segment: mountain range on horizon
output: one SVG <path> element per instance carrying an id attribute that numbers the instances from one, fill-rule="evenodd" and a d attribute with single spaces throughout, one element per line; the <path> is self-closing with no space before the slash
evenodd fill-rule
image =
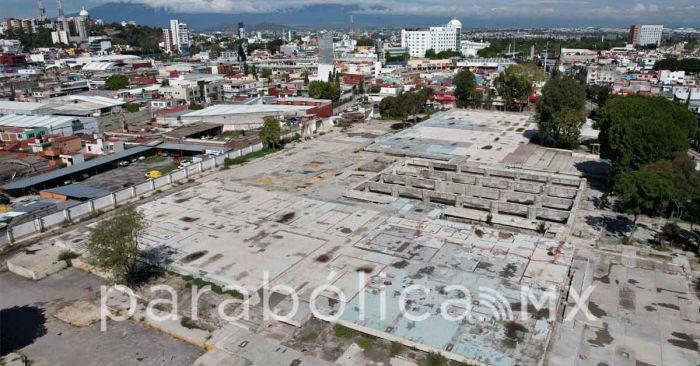
<path id="1" fill-rule="evenodd" d="M 443 16 L 419 15 L 387 14 L 377 7 L 377 14 L 363 13 L 358 5 L 319 4 L 306 6 L 291 10 L 273 12 L 228 14 L 224 13 L 176 13 L 164 8 L 155 8 L 147 5 L 135 3 L 107 3 L 89 9 L 92 19 L 101 19 L 106 22 L 134 21 L 138 24 L 159 27 L 167 27 L 170 19 L 176 19 L 188 24 L 194 31 L 228 30 L 237 29 L 237 22 L 244 22 L 247 30 L 264 29 L 309 29 L 362 27 L 381 28 L 395 28 L 440 25 L 450 20 Z M 596 24 L 589 21 L 574 25 L 571 21 L 552 21 L 525 19 L 507 19 L 475 18 L 467 17 L 459 17 L 466 28 L 542 27 L 604 26 L 627 27 L 627 24 Z M 350 23 L 351 14 L 353 15 L 354 23 Z"/>
<path id="2" fill-rule="evenodd" d="M 177 19 L 189 25 L 191 29 L 203 31 L 223 29 L 227 28 L 236 29 L 238 22 L 244 22 L 246 29 L 261 28 L 269 29 L 277 27 L 282 28 L 321 28 L 325 27 L 336 28 L 347 28 L 351 27 L 350 14 L 360 9 L 355 5 L 342 5 L 324 4 L 308 6 L 293 10 L 275 12 L 230 14 L 218 13 L 176 13 L 164 8 L 155 8 L 143 4 L 131 3 L 108 3 L 89 9 L 91 19 L 101 19 L 105 22 L 135 21 L 137 24 L 161 27 L 167 27 L 171 19 Z M 409 24 L 417 26 L 443 23 L 447 21 L 439 17 L 427 16 L 411 16 L 354 14 L 354 26 L 387 27 L 401 27 Z"/>

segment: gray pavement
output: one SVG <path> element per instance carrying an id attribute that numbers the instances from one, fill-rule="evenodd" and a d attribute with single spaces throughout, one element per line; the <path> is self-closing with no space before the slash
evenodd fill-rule
<path id="1" fill-rule="evenodd" d="M 69 268 L 42 280 L 33 282 L 8 272 L 0 272 L 0 310 L 16 306 L 33 305 L 44 310 L 46 334 L 38 338 L 31 344 L 18 351 L 28 357 L 32 365 L 166 365 L 191 365 L 197 357 L 203 354 L 203 350 L 177 340 L 155 330 L 130 321 L 120 322 L 109 322 L 107 332 L 101 332 L 99 322 L 83 327 L 76 327 L 55 318 L 50 314 L 57 308 L 75 300 L 84 299 L 94 299 L 98 297 L 102 281 L 98 278 L 75 269 Z"/>

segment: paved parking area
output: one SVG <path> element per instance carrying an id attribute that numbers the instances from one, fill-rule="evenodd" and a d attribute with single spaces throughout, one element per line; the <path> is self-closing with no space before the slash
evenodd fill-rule
<path id="1" fill-rule="evenodd" d="M 155 159 L 135 162 L 125 167 L 117 167 L 113 169 L 88 178 L 80 183 L 97 188 L 107 189 L 111 191 L 115 191 L 145 181 L 144 174 L 151 170 L 164 170 L 174 164 L 173 158 L 167 157 L 162 159 Z"/>

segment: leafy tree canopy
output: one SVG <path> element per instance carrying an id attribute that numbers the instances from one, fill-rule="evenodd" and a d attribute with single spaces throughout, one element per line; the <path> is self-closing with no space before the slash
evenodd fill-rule
<path id="1" fill-rule="evenodd" d="M 336 83 L 326 82 L 317 80 L 309 82 L 309 95 L 315 98 L 324 99 L 329 99 L 334 101 L 334 102 L 339 100 L 341 93 L 340 86 Z"/>
<path id="2" fill-rule="evenodd" d="M 565 148 L 573 148 L 577 146 L 581 128 L 586 119 L 584 111 L 586 94 L 584 86 L 573 78 L 558 76 L 549 80 L 542 89 L 542 95 L 537 102 L 538 136 L 542 145 Z"/>
<path id="3" fill-rule="evenodd" d="M 700 72 L 700 59 L 696 58 L 687 58 L 679 60 L 675 58 L 668 58 L 657 61 L 654 65 L 654 69 L 657 70 L 684 71 L 688 73 L 696 73 Z"/>
<path id="4" fill-rule="evenodd" d="M 529 69 L 522 65 L 516 64 L 510 66 L 496 78 L 495 82 L 497 91 L 503 100 L 504 106 L 506 110 L 514 110 L 518 105 L 527 104 L 527 97 L 531 94 L 533 78 Z"/>
<path id="5" fill-rule="evenodd" d="M 114 74 L 107 78 L 105 85 L 106 90 L 117 90 L 125 88 L 129 85 L 129 78 L 124 75 Z"/>
<path id="6" fill-rule="evenodd" d="M 466 107 L 475 105 L 480 98 L 477 97 L 475 76 L 471 71 L 464 69 L 457 73 L 453 80 L 453 84 L 455 85 L 455 93 L 456 103 L 458 107 Z"/>
<path id="7" fill-rule="evenodd" d="M 599 140 L 601 144 L 601 156 L 610 159 L 620 170 L 638 169 L 645 164 L 671 158 L 677 153 L 686 151 L 689 146 L 689 138 L 694 135 L 696 128 L 696 121 L 694 116 L 684 105 L 672 102 L 662 97 L 625 96 L 611 99 L 598 113 L 598 124 L 600 129 Z"/>
<path id="8" fill-rule="evenodd" d="M 147 226 L 144 216 L 132 206 L 128 206 L 109 219 L 100 221 L 90 232 L 87 248 L 97 265 L 109 271 L 115 283 L 130 284 L 137 282 L 139 270 L 139 238 Z"/>
<path id="9" fill-rule="evenodd" d="M 651 215 L 662 214 L 664 209 L 672 199 L 673 195 L 673 176 L 668 172 L 659 172 L 642 169 L 644 170 L 630 171 L 621 173 L 617 178 L 614 189 L 619 198 L 620 208 L 626 212 L 635 216 L 635 222 L 637 216 L 642 213 Z"/>
<path id="10" fill-rule="evenodd" d="M 260 135 L 261 140 L 266 147 L 271 148 L 276 148 L 280 146 L 281 128 L 280 123 L 277 119 L 270 117 L 266 117 L 263 122 L 263 125 L 261 130 Z"/>

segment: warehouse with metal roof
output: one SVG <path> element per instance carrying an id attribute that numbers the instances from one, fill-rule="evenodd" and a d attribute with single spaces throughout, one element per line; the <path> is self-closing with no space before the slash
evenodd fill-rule
<path id="1" fill-rule="evenodd" d="M 43 114 L 47 112 L 50 107 L 49 103 L 21 102 L 13 101 L 0 101 L 0 115 L 15 114 Z"/>
<path id="2" fill-rule="evenodd" d="M 297 117 L 307 115 L 309 110 L 315 108 L 314 106 L 282 105 L 257 104 L 255 105 L 215 105 L 207 108 L 182 115 L 181 120 L 183 124 L 194 122 L 206 122 L 224 124 L 224 131 L 231 130 L 247 130 L 261 127 L 264 117 L 273 117 L 281 119 L 287 117 Z"/>
<path id="3" fill-rule="evenodd" d="M 11 114 L 0 117 L 0 131 L 8 127 L 26 129 L 46 128 L 49 134 L 65 136 L 69 136 L 77 134 L 91 134 L 97 131 L 97 119 L 88 117 L 62 116 L 54 115 L 24 115 Z"/>
<path id="4" fill-rule="evenodd" d="M 2 186 L 2 189 L 12 196 L 19 196 L 25 194 L 55 187 L 62 185 L 67 181 L 81 180 L 88 176 L 97 174 L 102 171 L 110 169 L 113 167 L 112 163 L 128 158 L 146 155 L 155 148 L 151 146 L 141 145 L 108 155 L 100 156 L 85 162 L 68 167 L 56 170 L 35 176 L 17 180 Z"/>

